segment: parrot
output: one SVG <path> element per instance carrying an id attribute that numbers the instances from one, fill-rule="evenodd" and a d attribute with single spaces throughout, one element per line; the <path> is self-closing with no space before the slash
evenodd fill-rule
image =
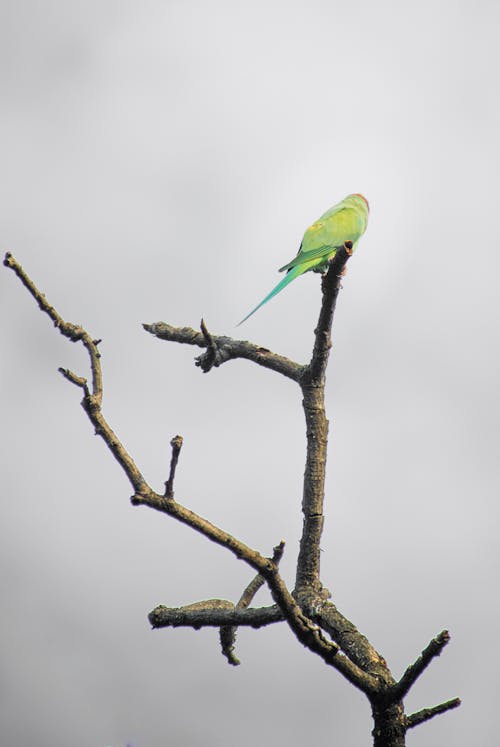
<path id="1" fill-rule="evenodd" d="M 287 271 L 286 275 L 261 302 L 240 321 L 237 326 L 239 326 L 297 277 L 308 271 L 323 272 L 327 270 L 329 261 L 334 257 L 338 249 L 348 242 L 352 244 L 350 251 L 354 251 L 360 238 L 366 230 L 369 212 L 369 203 L 363 195 L 356 193 L 349 195 L 326 212 L 305 231 L 299 250 L 295 258 L 280 268 L 278 272 Z"/>

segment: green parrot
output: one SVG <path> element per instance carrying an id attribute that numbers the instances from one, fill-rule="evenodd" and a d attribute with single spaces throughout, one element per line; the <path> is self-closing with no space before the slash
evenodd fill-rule
<path id="1" fill-rule="evenodd" d="M 279 269 L 280 272 L 286 270 L 287 274 L 261 302 L 239 322 L 237 326 L 241 324 L 297 277 L 310 270 L 321 272 L 326 271 L 330 260 L 334 257 L 338 249 L 348 242 L 352 242 L 352 252 L 356 248 L 358 241 L 366 229 L 369 211 L 369 203 L 363 195 L 357 193 L 349 195 L 339 203 L 332 207 L 307 229 L 303 237 L 298 253 L 294 259 Z"/>

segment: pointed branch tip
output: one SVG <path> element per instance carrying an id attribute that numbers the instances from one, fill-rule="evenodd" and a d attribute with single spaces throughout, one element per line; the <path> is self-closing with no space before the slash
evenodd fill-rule
<path id="1" fill-rule="evenodd" d="M 80 377 L 70 370 L 59 366 L 58 370 L 63 376 L 65 378 L 72 383 L 82 388 L 88 393 L 87 383 L 87 379 L 84 377 Z"/>
<path id="2" fill-rule="evenodd" d="M 423 709 L 406 717 L 406 728 L 409 729 L 421 724 L 439 714 L 447 712 L 449 710 L 457 708 L 461 705 L 461 699 L 457 697 L 448 701 L 429 708 Z"/>
<path id="3" fill-rule="evenodd" d="M 434 638 L 430 642 L 417 659 L 406 670 L 400 680 L 394 687 L 395 696 L 398 700 L 404 698 L 418 678 L 430 664 L 433 659 L 440 655 L 443 649 L 449 642 L 451 637 L 448 630 L 443 630 Z"/>

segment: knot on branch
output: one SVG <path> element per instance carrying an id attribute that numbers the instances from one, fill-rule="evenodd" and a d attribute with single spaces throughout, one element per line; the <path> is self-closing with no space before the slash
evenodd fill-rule
<path id="1" fill-rule="evenodd" d="M 326 601 L 332 597 L 331 592 L 325 587 L 318 581 L 309 583 L 304 586 L 299 586 L 294 590 L 293 595 L 303 612 L 309 617 L 313 619 L 324 606 Z"/>
<path id="2" fill-rule="evenodd" d="M 214 367 L 218 367 L 232 357 L 229 348 L 226 348 L 223 342 L 225 338 L 221 337 L 215 340 L 208 330 L 202 318 L 200 325 L 201 331 L 206 344 L 206 350 L 199 356 L 195 358 L 195 365 L 201 368 L 204 373 L 208 372 Z"/>

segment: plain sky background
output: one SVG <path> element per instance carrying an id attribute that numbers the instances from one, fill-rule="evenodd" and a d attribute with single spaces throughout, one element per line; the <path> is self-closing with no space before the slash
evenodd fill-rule
<path id="1" fill-rule="evenodd" d="M 370 226 L 348 268 L 338 305 L 326 392 L 331 429 L 322 576 L 343 613 L 359 626 L 399 675 L 436 633 L 449 627 L 453 641 L 406 699 L 408 713 L 460 695 L 464 706 L 409 733 L 408 745 L 494 745 L 498 740 L 498 501 L 499 343 L 498 339 L 499 4 L 482 0 L 471 2 L 182 1 L 4 1 L 0 7 L 0 245 L 12 252 L 62 315 L 103 339 L 104 413 L 154 488 L 161 489 L 167 475 L 170 437 L 184 435 L 175 497 L 267 555 L 282 537 L 287 543 L 282 572 L 292 585 L 301 523 L 300 509 L 305 440 L 299 389 L 291 382 L 241 360 L 204 375 L 192 364 L 196 350 L 159 341 L 142 331 L 142 321 L 197 326 L 202 315 L 213 332 L 249 339 L 302 362 L 308 359 L 320 301 L 318 276 L 308 273 L 237 329 L 234 324 L 278 282 L 276 270 L 294 255 L 306 226 L 349 192 L 364 192 L 371 204 Z M 236 600 L 253 574 L 221 548 L 159 514 L 129 505 L 130 487 L 79 406 L 81 392 L 56 373 L 60 364 L 84 375 L 89 371 L 83 350 L 59 336 L 9 270 L 0 272 L 2 445 L 0 743 L 11 747 L 132 747 L 335 744 L 351 747 L 370 744 L 371 717 L 364 697 L 297 643 L 285 625 L 238 633 L 239 668 L 229 667 L 219 652 L 217 631 L 150 630 L 146 614 L 159 603 L 175 606 L 214 597 Z M 255 602 L 270 603 L 262 591 Z"/>

